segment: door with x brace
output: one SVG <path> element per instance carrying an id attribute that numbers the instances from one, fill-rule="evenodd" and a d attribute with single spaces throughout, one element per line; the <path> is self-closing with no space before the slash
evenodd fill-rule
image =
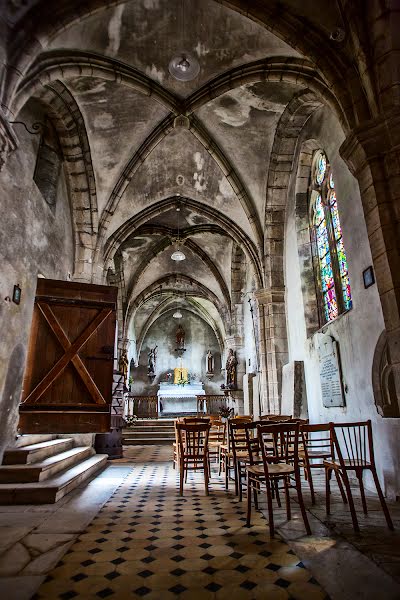
<path id="1" fill-rule="evenodd" d="M 23 433 L 72 433 L 107 432 L 110 428 L 110 409 L 112 398 L 113 364 L 115 335 L 117 288 L 113 287 L 43 279 L 39 279 L 36 294 L 31 330 L 29 347 L 21 400 L 19 430 Z"/>

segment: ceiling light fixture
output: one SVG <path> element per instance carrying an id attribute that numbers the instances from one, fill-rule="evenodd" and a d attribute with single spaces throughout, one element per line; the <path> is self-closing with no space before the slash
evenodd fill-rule
<path id="1" fill-rule="evenodd" d="M 185 255 L 180 249 L 181 242 L 180 237 L 180 230 L 179 226 L 180 220 L 180 206 L 179 206 L 175 209 L 178 213 L 177 228 L 178 230 L 176 242 L 176 250 L 172 253 L 171 258 L 171 259 L 178 262 L 186 259 Z"/>
<path id="2" fill-rule="evenodd" d="M 178 319 L 182 318 L 183 315 L 182 314 L 179 310 L 180 309 L 176 310 L 173 314 L 173 318 L 177 318 Z"/>
<path id="3" fill-rule="evenodd" d="M 169 71 L 172 77 L 179 81 L 190 81 L 196 78 L 200 71 L 200 66 L 198 60 L 191 54 L 185 51 L 181 51 L 175 55 L 174 55 L 169 64 Z M 184 46 L 185 32 L 185 0 L 182 0 L 181 13 L 181 42 Z"/>

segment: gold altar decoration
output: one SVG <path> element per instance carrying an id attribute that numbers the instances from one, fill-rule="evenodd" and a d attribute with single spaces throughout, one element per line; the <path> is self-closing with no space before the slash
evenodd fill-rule
<path id="1" fill-rule="evenodd" d="M 174 369 L 174 384 L 178 384 L 182 381 L 188 382 L 188 368 L 178 367 Z"/>

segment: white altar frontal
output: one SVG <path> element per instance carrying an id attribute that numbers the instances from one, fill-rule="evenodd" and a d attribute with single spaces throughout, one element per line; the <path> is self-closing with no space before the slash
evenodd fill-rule
<path id="1" fill-rule="evenodd" d="M 160 383 L 158 393 L 157 391 L 159 415 L 194 413 L 197 413 L 197 396 L 201 396 L 205 395 L 205 391 L 201 382 L 193 382 L 183 385 L 168 383 Z"/>

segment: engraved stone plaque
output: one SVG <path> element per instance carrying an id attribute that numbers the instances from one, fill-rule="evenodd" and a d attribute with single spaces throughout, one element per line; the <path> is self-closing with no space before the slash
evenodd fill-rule
<path id="1" fill-rule="evenodd" d="M 322 402 L 325 407 L 343 406 L 345 405 L 342 386 L 340 365 L 339 358 L 338 344 L 331 336 L 322 334 L 318 336 L 318 348 L 320 368 L 320 377 L 322 396 Z"/>

